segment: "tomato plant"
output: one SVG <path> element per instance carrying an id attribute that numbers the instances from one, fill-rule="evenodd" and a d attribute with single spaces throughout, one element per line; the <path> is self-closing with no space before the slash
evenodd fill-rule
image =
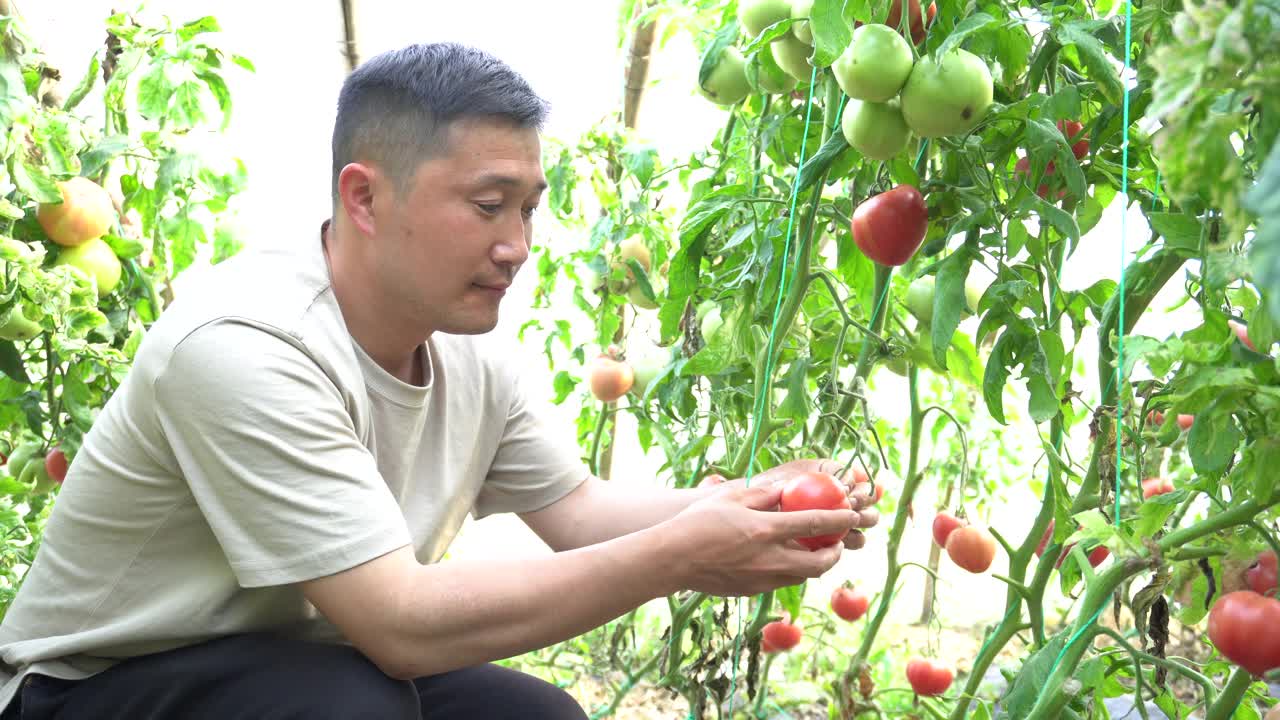
<path id="1" fill-rule="evenodd" d="M 661 21 L 699 50 L 686 82 L 692 99 L 724 57 L 741 57 L 744 79 L 730 97 L 703 104 L 724 123 L 696 149 L 680 157 L 628 128 L 604 123 L 570 144 L 548 146 L 551 212 L 583 240 L 577 248 L 537 249 L 541 308 L 552 309 L 557 285 L 590 330 L 576 334 L 560 324 L 568 309 L 525 328 L 542 334 L 558 402 L 582 399 L 578 437 L 593 467 L 607 471 L 611 445 L 627 440 L 654 454 L 677 489 L 711 477 L 742 478 L 796 457 L 832 457 L 865 473 L 884 500 L 884 523 L 866 536 L 883 558 L 883 577 L 855 577 L 871 599 L 854 635 L 828 641 L 817 630 L 803 676 L 818 679 L 831 718 L 926 715 L 959 720 L 1001 712 L 1019 718 L 1091 717 L 1120 695 L 1158 704 L 1167 715 L 1226 718 L 1245 704 L 1260 712 L 1261 683 L 1223 661 L 1181 668 L 1153 638 L 1194 637 L 1207 658 L 1212 601 L 1261 573 L 1231 564 L 1276 543 L 1279 496 L 1270 470 L 1280 458 L 1280 367 L 1269 353 L 1280 333 L 1280 163 L 1277 95 L 1266 91 L 1280 71 L 1274 3 L 986 5 L 904 2 L 624 2 L 625 28 Z M 746 688 L 755 703 L 787 692 L 752 654 L 777 605 L 794 617 L 833 598 L 811 599 L 803 584 L 732 603 L 689 592 L 673 595 L 659 641 L 631 643 L 628 675 L 679 692 L 695 715 Z M 956 610 L 932 599 L 954 571 L 1000 597 L 949 697 L 923 696 L 918 707 L 901 704 L 904 648 L 891 610 L 915 572 L 924 575 L 929 635 Z M 661 371 L 639 392 L 602 404 L 581 385 L 595 348 L 640 337 L 660 348 Z M 610 267 L 621 243 L 635 236 L 653 254 L 651 266 Z M 965 518 L 930 541 L 913 510 L 932 503 L 935 517 Z M 999 658 L 1016 655 L 999 690 L 984 685 Z M 618 438 L 612 417 L 635 422 L 635 438 Z M 1102 625 L 1119 608 L 1121 629 Z M 635 285 L 609 288 L 604 275 Z M 803 677 L 794 656 L 788 678 Z M 583 219 L 588 200 L 601 212 Z"/>
<path id="2" fill-rule="evenodd" d="M 237 69 L 253 71 L 251 61 L 208 42 L 220 26 L 213 16 L 155 26 L 124 12 L 105 17 L 106 44 L 85 50 L 87 68 L 57 68 L 43 55 L 18 14 L 0 15 L 0 115 L 8 131 L 0 146 L 0 331 L 0 442 L 7 457 L 0 480 L 0 529 L 7 540 L 0 558 L 0 616 L 6 610 L 39 546 L 44 523 L 94 417 L 119 384 L 147 330 L 174 297 L 173 280 L 196 262 L 218 262 L 236 253 L 242 245 L 234 230 L 235 200 L 245 184 L 245 169 L 237 159 L 197 149 L 191 138 L 225 128 L 233 105 L 227 79 Z M 97 88 L 102 102 L 90 110 L 82 102 Z"/>

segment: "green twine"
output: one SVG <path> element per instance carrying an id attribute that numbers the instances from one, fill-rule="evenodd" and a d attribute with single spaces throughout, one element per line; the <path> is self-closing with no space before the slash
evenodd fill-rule
<path id="1" fill-rule="evenodd" d="M 763 416 L 768 397 L 765 391 L 773 374 L 777 331 L 783 302 L 789 285 L 788 266 L 791 256 L 794 225 L 799 188 L 799 173 L 795 174 L 793 182 L 787 227 L 786 240 L 772 325 L 770 330 L 764 372 L 761 376 L 764 380 L 757 389 L 753 413 L 757 421 L 753 431 L 745 478 L 748 487 L 753 476 L 761 429 L 761 424 L 758 419 Z M 806 102 L 805 125 L 798 165 L 803 166 L 806 156 L 808 138 L 813 106 L 813 96 L 817 78 L 817 67 L 812 65 L 810 85 Z M 741 651 L 742 619 L 741 604 L 743 599 L 738 597 L 738 631 L 735 636 L 730 693 L 730 715 L 736 698 L 736 687 L 738 660 Z M 798 266 L 792 269 L 792 275 L 798 274 L 800 270 Z"/>

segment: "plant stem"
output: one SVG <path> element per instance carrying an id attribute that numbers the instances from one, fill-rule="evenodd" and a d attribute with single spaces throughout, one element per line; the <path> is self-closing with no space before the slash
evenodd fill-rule
<path id="1" fill-rule="evenodd" d="M 1236 667 L 1224 688 L 1215 701 L 1210 705 L 1205 720 L 1230 720 L 1253 681 L 1252 675 L 1242 668 Z"/>
<path id="2" fill-rule="evenodd" d="M 918 467 L 923 421 L 918 394 L 918 370 L 913 364 L 908 371 L 908 384 L 910 415 L 910 444 L 907 474 L 894 523 L 890 531 L 887 546 L 887 569 L 883 590 L 879 596 L 876 613 L 869 622 L 858 651 L 848 662 L 845 673 L 845 681 L 840 688 L 850 687 L 857 676 L 861 667 L 867 660 L 878 633 L 891 607 L 895 588 L 901 569 L 897 557 L 899 546 L 908 520 L 906 509 L 910 504 L 920 481 Z M 847 699 L 841 697 L 841 707 L 848 706 Z"/>

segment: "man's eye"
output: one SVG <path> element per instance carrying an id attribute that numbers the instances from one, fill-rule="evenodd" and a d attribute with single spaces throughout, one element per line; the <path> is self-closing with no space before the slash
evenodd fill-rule
<path id="1" fill-rule="evenodd" d="M 532 218 L 539 206 L 531 206 L 523 209 L 523 214 L 528 218 Z"/>
<path id="2" fill-rule="evenodd" d="M 497 214 L 501 208 L 501 204 L 492 204 L 476 203 L 477 206 L 484 212 L 488 214 Z"/>

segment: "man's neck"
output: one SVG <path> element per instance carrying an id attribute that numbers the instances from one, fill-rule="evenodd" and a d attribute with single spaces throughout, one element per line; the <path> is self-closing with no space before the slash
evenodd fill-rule
<path id="1" fill-rule="evenodd" d="M 348 329 L 353 338 L 378 365 L 397 378 L 412 385 L 420 386 L 425 383 L 422 352 L 424 339 L 406 342 L 396 335 L 392 319 L 395 315 L 378 307 L 378 299 L 370 283 L 362 283 L 351 277 L 356 268 L 348 266 L 350 260 L 340 251 L 335 252 L 335 247 L 342 243 L 334 223 L 327 220 L 322 224 L 321 235 L 322 250 L 333 290 Z"/>

